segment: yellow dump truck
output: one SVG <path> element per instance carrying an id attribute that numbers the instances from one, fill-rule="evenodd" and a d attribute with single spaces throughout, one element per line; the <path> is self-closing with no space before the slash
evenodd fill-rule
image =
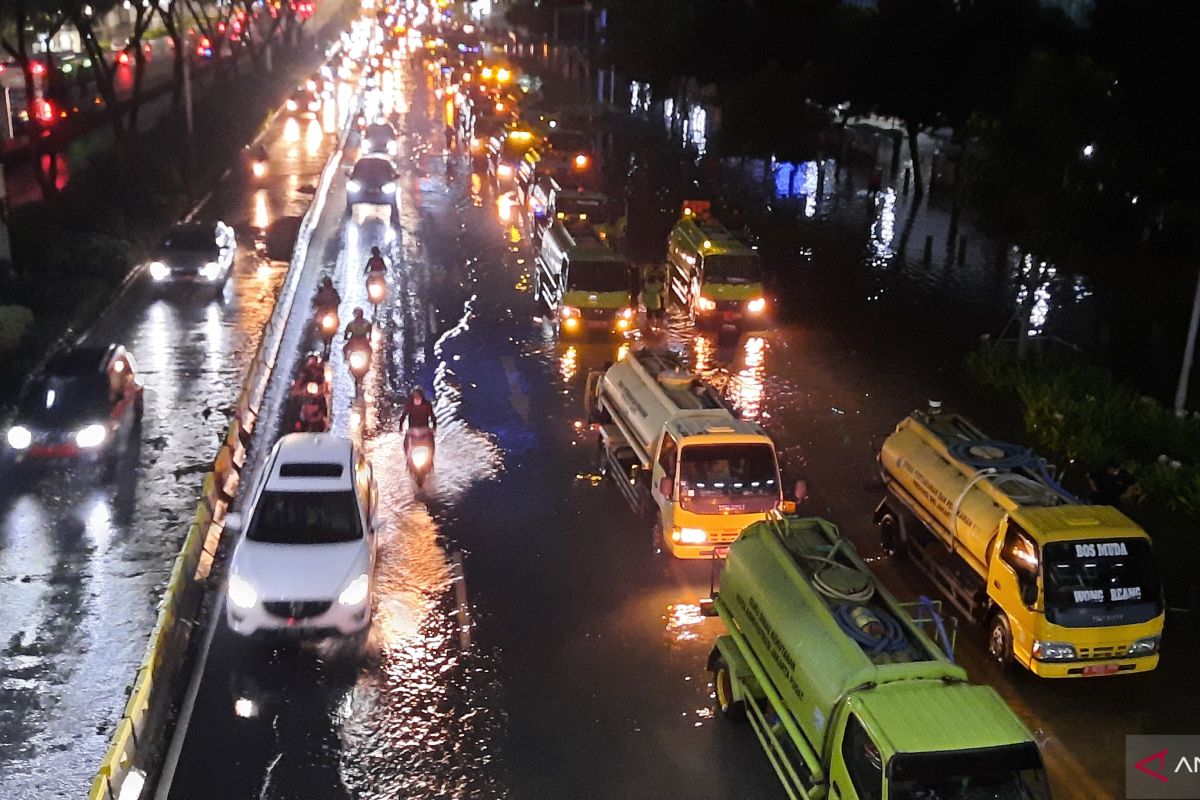
<path id="1" fill-rule="evenodd" d="M 885 549 L 907 558 L 929 576 L 953 604 L 971 619 L 988 627 L 990 654 L 1001 663 L 1017 662 L 1042 677 L 1084 677 L 1150 671 L 1157 666 L 1165 609 L 1150 538 L 1139 526 L 1115 508 L 1083 504 L 1058 484 L 1051 468 L 1027 448 L 990 439 L 961 415 L 916 411 L 901 422 L 883 444 L 878 459 L 887 494 L 875 512 Z"/>

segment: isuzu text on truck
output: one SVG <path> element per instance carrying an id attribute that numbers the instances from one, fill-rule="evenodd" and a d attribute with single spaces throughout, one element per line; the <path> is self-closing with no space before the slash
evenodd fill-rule
<path id="1" fill-rule="evenodd" d="M 743 528 L 783 506 L 780 475 L 774 443 L 759 425 L 736 418 L 715 389 L 684 368 L 677 356 L 667 351 L 638 348 L 604 371 L 589 374 L 585 400 L 591 419 L 599 421 L 600 468 L 612 477 L 634 509 L 654 515 L 654 546 L 681 558 L 700 558 L 722 553 Z"/>
<path id="2" fill-rule="evenodd" d="M 936 631 L 948 654 L 953 638 L 932 602 L 918 603 L 921 614 L 912 616 L 876 581 L 834 525 L 821 519 L 788 517 L 754 523 L 730 548 L 712 604 L 729 631 L 718 639 L 708 659 L 718 706 L 727 718 L 748 720 L 791 800 L 934 800 L 1047 800 L 1049 793 L 1039 749 L 1028 731 L 992 688 L 969 684 L 965 675 L 913 620 L 920 619 Z"/>
<path id="3" fill-rule="evenodd" d="M 989 628 L 989 653 L 1002 663 L 1017 662 L 1042 677 L 1078 677 L 1150 671 L 1157 666 L 1165 610 L 1149 537 L 1138 525 L 1113 507 L 1084 505 L 1058 485 L 1049 467 L 1026 448 L 992 440 L 959 415 L 914 412 L 884 442 L 878 459 L 888 494 L 875 512 L 886 549 L 911 558 L 964 614 Z"/>

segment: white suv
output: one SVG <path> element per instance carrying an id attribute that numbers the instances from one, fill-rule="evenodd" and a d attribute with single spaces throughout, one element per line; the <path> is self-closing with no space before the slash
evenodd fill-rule
<path id="1" fill-rule="evenodd" d="M 374 524 L 377 491 L 370 463 L 347 439 L 328 434 L 297 434 L 284 435 L 276 444 L 252 494 L 243 526 L 242 514 L 227 514 L 226 526 L 236 531 L 244 528 L 230 563 L 225 619 L 233 631 L 246 637 L 263 631 L 302 636 L 351 635 L 365 631 L 370 624 L 376 543 Z"/>

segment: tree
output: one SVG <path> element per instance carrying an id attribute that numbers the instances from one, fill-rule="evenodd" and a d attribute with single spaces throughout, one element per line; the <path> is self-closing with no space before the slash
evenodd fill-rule
<path id="1" fill-rule="evenodd" d="M 135 14 L 133 30 L 125 52 L 131 52 L 134 60 L 134 74 L 129 115 L 129 129 L 136 132 L 137 128 L 139 110 L 142 98 L 142 89 L 146 66 L 146 56 L 143 44 L 145 34 L 156 15 L 158 7 L 157 0 L 130 0 Z"/>
<path id="2" fill-rule="evenodd" d="M 65 19 L 56 0 L 8 0 L 0 5 L 0 48 L 20 65 L 25 89 L 26 112 L 32 129 L 38 132 L 35 138 L 35 152 L 39 184 L 44 198 L 57 194 L 57 153 L 50 130 L 39 130 L 39 103 L 45 102 L 38 94 L 36 68 L 37 62 L 32 53 L 33 40 L 37 37 L 50 38 L 61 27 Z M 48 64 L 41 64 L 47 75 L 52 67 Z"/>
<path id="3" fill-rule="evenodd" d="M 97 27 L 99 18 L 114 8 L 121 0 L 65 0 L 61 4 L 64 14 L 79 33 L 85 51 L 92 62 L 98 90 L 108 112 L 109 119 L 120 154 L 127 132 L 123 116 L 120 112 L 115 82 L 117 61 L 117 55 L 103 45 L 99 38 Z"/>

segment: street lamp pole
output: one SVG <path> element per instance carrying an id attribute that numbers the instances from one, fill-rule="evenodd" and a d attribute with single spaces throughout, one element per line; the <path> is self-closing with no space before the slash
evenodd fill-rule
<path id="1" fill-rule="evenodd" d="M 1190 373 L 1194 358 L 1197 335 L 1200 324 L 1200 275 L 1198 275 L 1197 284 L 1180 373 L 1174 403 L 1174 411 L 1177 416 L 1181 416 L 1186 413 L 1186 404 L 1190 379 Z"/>

